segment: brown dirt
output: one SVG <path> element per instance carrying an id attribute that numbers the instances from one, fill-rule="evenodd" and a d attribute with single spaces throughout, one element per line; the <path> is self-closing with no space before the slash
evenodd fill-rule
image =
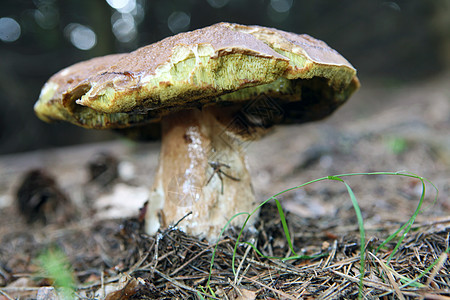
<path id="1" fill-rule="evenodd" d="M 432 181 L 439 189 L 439 198 L 434 202 L 435 192 L 429 183 L 426 187 L 425 204 L 413 227 L 387 266 L 386 262 L 395 244 L 395 239 L 375 255 L 375 250 L 387 236 L 405 223 L 415 210 L 421 195 L 421 181 L 406 177 L 385 175 L 345 177 L 357 197 L 364 218 L 366 231 L 366 266 L 363 284 L 363 296 L 368 299 L 384 297 L 405 299 L 423 297 L 433 299 L 450 295 L 449 264 L 444 252 L 449 250 L 450 220 L 450 99 L 449 74 L 424 83 L 397 87 L 363 84 L 363 89 L 331 118 L 323 122 L 299 126 L 279 127 L 263 139 L 249 144 L 248 151 L 255 190 L 261 201 L 282 190 L 325 176 L 352 172 L 401 171 L 416 173 Z M 95 212 L 95 200 L 115 190 L 118 185 L 140 188 L 150 186 L 158 159 L 158 143 L 136 144 L 121 140 L 107 143 L 46 150 L 0 157 L 0 298 L 36 298 L 39 287 L 52 283 L 36 276 L 36 257 L 52 245 L 62 249 L 68 258 L 76 279 L 78 297 L 92 298 L 103 293 L 109 294 L 110 299 L 159 299 L 212 297 L 207 285 L 213 246 L 172 228 L 162 230 L 158 237 L 149 237 L 142 233 L 137 209 L 134 216 L 123 219 L 101 219 Z M 236 228 L 220 240 L 210 283 L 215 297 L 228 299 L 353 298 L 358 297 L 359 263 L 359 236 L 355 213 L 344 184 L 333 181 L 322 181 L 283 195 L 278 198 L 288 212 L 287 218 L 296 254 L 317 257 L 285 261 L 263 258 L 245 244 L 237 246 L 236 263 L 237 275 L 233 274 L 231 263 L 237 233 Z M 56 178 L 57 184 L 72 202 L 76 219 L 59 219 L 50 225 L 27 224 L 15 205 L 15 193 L 25 173 L 34 168 L 43 169 Z M 283 233 L 276 207 L 270 205 L 263 208 L 257 231 L 245 234 L 240 241 L 255 241 L 259 250 L 266 255 L 284 257 L 292 255 Z M 129 170 L 113 181 L 90 181 L 88 162 L 101 152 L 110 153 Z M 418 286 L 403 286 L 402 276 L 412 279 L 422 274 Z M 439 263 L 431 270 L 423 271 L 440 258 Z"/>

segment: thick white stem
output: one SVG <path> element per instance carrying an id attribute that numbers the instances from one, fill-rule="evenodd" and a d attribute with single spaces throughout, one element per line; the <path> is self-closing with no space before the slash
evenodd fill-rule
<path id="1" fill-rule="evenodd" d="M 228 125 L 232 125 L 233 120 L 225 118 L 219 122 L 216 117 L 219 113 L 211 109 L 198 110 L 194 109 L 176 113 L 164 118 L 162 122 L 162 143 L 159 166 L 149 201 L 146 221 L 148 234 L 153 234 L 162 226 L 174 224 L 190 212 L 193 213 L 177 225 L 187 233 L 207 238 L 210 242 L 216 240 L 221 230 L 234 215 L 241 212 L 251 212 L 255 207 L 255 200 L 250 175 L 247 168 L 246 157 L 242 147 L 243 141 L 227 131 Z M 233 220 L 232 225 L 241 226 L 246 218 L 241 216 Z"/>

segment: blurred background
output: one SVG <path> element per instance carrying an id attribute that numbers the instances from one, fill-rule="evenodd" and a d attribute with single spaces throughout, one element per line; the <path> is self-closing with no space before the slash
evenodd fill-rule
<path id="1" fill-rule="evenodd" d="M 222 21 L 268 26 L 298 33 L 307 33 L 326 42 L 344 56 L 356 67 L 363 86 L 373 84 L 385 86 L 412 85 L 420 81 L 435 77 L 449 69 L 450 63 L 450 0 L 401 0 L 395 1 L 367 0 L 363 1 L 347 0 L 253 0 L 64 0 L 1 0 L 0 5 L 0 154 L 14 153 L 58 146 L 85 143 L 116 138 L 111 132 L 87 130 L 68 124 L 46 124 L 35 117 L 33 107 L 41 88 L 50 76 L 68 65 L 97 56 L 130 51 L 179 32 L 192 30 Z"/>

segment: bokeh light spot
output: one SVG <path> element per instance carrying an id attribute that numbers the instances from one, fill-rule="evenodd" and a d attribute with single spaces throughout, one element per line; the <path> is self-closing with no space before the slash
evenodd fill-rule
<path id="1" fill-rule="evenodd" d="M 211 6 L 214 8 L 221 8 L 225 6 L 229 3 L 229 0 L 207 0 L 207 1 L 210 5 Z"/>
<path id="2" fill-rule="evenodd" d="M 106 1 L 112 8 L 117 9 L 121 9 L 127 6 L 130 1 L 133 1 L 131 0 L 106 0 Z"/>
<path id="3" fill-rule="evenodd" d="M 168 18 L 168 26 L 171 31 L 175 34 L 187 29 L 189 27 L 190 23 L 190 15 L 184 12 L 180 11 L 174 11 Z"/>
<path id="4" fill-rule="evenodd" d="M 18 22 L 11 18 L 7 17 L 2 17 L 4 18 L 0 18 L 0 39 L 4 42 L 13 42 L 17 40 L 20 37 L 21 33 L 21 28 Z"/>
<path id="5" fill-rule="evenodd" d="M 131 13 L 136 9 L 137 3 L 136 5 L 136 0 L 129 0 L 124 7 L 117 9 L 119 12 L 124 13 Z"/>
<path id="6" fill-rule="evenodd" d="M 96 45 L 97 39 L 95 32 L 90 28 L 86 26 L 79 24 L 75 23 L 71 23 L 66 26 L 64 30 L 65 34 L 69 39 L 75 47 L 81 50 L 88 50 L 92 48 Z"/>
<path id="7" fill-rule="evenodd" d="M 137 33 L 135 21 L 132 15 L 127 13 L 127 14 L 116 13 L 112 17 L 112 29 L 115 36 L 120 42 L 126 43 L 131 41 L 135 39 L 137 35 Z"/>
<path id="8" fill-rule="evenodd" d="M 270 3 L 271 6 L 275 11 L 279 13 L 283 13 L 288 12 L 291 8 L 293 4 L 293 0 L 271 0 Z"/>
<path id="9" fill-rule="evenodd" d="M 41 28 L 46 29 L 51 29 L 55 28 L 58 24 L 59 20 L 59 14 L 57 10 L 54 7 L 50 6 L 44 6 L 34 11 L 34 16 L 36 23 L 38 23 Z"/>
<path id="10" fill-rule="evenodd" d="M 401 8 L 397 2 L 391 1 L 386 1 L 382 3 L 382 7 L 383 6 L 387 7 L 395 11 L 400 12 L 401 12 Z"/>

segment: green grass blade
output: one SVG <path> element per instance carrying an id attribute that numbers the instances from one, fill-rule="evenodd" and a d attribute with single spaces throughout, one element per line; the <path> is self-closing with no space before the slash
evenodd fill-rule
<path id="1" fill-rule="evenodd" d="M 376 249 L 375 254 L 383 247 L 392 240 L 397 237 L 398 234 L 403 231 L 403 233 L 389 257 L 388 262 L 397 251 L 407 234 L 410 230 L 417 216 L 420 212 L 425 198 L 425 181 L 431 184 L 436 191 L 435 202 L 437 200 L 439 192 L 436 186 L 429 180 L 412 173 L 400 172 L 373 172 L 369 173 L 352 173 L 323 177 L 305 183 L 282 191 L 265 200 L 261 203 L 250 213 L 240 213 L 235 215 L 226 223 L 219 236 L 219 240 L 234 218 L 243 215 L 248 215 L 237 237 L 233 251 L 232 262 L 232 270 L 236 276 L 235 262 L 238 245 L 249 219 L 264 205 L 271 200 L 275 200 L 287 241 L 290 249 L 294 255 L 286 258 L 273 257 L 265 256 L 258 250 L 254 244 L 247 242 L 242 243 L 251 246 L 257 254 L 265 258 L 286 260 L 295 259 L 306 259 L 315 258 L 319 256 L 299 256 L 295 254 L 286 219 L 280 202 L 277 197 L 290 191 L 296 190 L 311 184 L 325 180 L 332 180 L 344 183 L 353 205 L 357 217 L 360 234 L 361 253 L 360 262 L 360 271 L 359 298 L 362 298 L 362 293 L 363 281 L 365 270 L 365 233 L 362 214 L 355 196 L 351 188 L 341 177 L 368 175 L 387 175 L 408 177 L 417 179 L 421 181 L 423 189 L 418 205 L 412 217 L 392 235 L 390 236 Z M 207 287 L 211 289 L 210 284 L 211 276 L 214 263 L 214 258 L 217 251 L 218 242 L 213 250 Z M 413 284 L 417 280 L 413 280 L 407 284 Z M 427 269 L 431 269 L 434 266 L 431 266 Z M 327 254 L 320 254 L 322 256 Z"/>
<path id="2" fill-rule="evenodd" d="M 316 179 L 305 183 L 301 185 L 284 190 L 276 194 L 262 202 L 250 213 L 244 213 L 249 215 L 248 216 L 241 228 L 241 229 L 236 240 L 233 252 L 232 263 L 232 269 L 235 276 L 236 274 L 235 261 L 235 257 L 237 252 L 237 248 L 242 235 L 246 225 L 250 217 L 254 215 L 260 208 L 270 201 L 276 199 L 277 196 L 281 195 L 290 191 L 298 189 L 310 184 L 329 179 L 326 177 L 321 177 L 323 178 Z M 222 231 L 220 237 L 224 231 L 228 226 L 230 222 L 236 216 L 241 214 L 237 214 L 231 218 L 229 222 L 227 222 L 227 223 Z M 211 276 L 212 269 L 210 269 L 210 274 Z"/>
<path id="3" fill-rule="evenodd" d="M 231 218 L 230 219 L 222 229 L 219 235 L 218 240 L 214 248 L 211 259 L 210 266 L 209 274 L 206 286 L 210 289 L 210 284 L 212 273 L 212 272 L 214 265 L 214 261 L 220 239 L 223 235 L 225 231 L 228 227 L 233 219 L 242 215 L 247 215 L 247 217 L 244 223 L 240 232 L 239 237 L 240 237 L 243 231 L 243 229 L 247 223 L 252 214 L 250 214 L 246 212 L 242 212 L 235 215 Z M 233 272 L 234 270 L 234 257 L 235 255 L 233 253 Z M 236 245 L 235 248 L 236 250 Z"/>
<path id="4" fill-rule="evenodd" d="M 419 278 L 420 279 L 430 272 L 439 261 L 439 258 L 437 259 L 414 279 L 413 280 L 409 280 L 403 285 L 399 288 L 404 288 L 408 286 L 412 285 L 418 282 Z M 450 247 L 448 247 L 443 253 L 449 254 L 450 252 Z"/>
<path id="5" fill-rule="evenodd" d="M 391 235 L 376 249 L 375 254 L 383 247 L 389 242 L 393 239 L 397 237 L 398 234 L 402 231 L 403 231 L 403 233 L 400 237 L 394 248 L 389 256 L 387 260 L 388 265 L 390 261 L 398 250 L 402 242 L 406 236 L 409 232 L 416 218 L 420 212 L 425 196 L 425 183 L 423 178 L 422 177 L 418 177 L 418 178 L 422 183 L 422 193 L 418 204 L 413 214 L 409 220 L 395 232 Z"/>
<path id="6" fill-rule="evenodd" d="M 298 256 L 295 251 L 293 247 L 293 246 L 286 220 L 281 204 L 278 199 L 274 198 L 274 199 L 276 203 L 279 214 L 283 228 L 287 242 L 288 242 L 289 247 L 296 257 L 297 256 Z"/>
<path id="7" fill-rule="evenodd" d="M 342 182 L 346 187 L 354 208 L 356 214 L 359 227 L 360 237 L 360 270 L 359 293 L 359 298 L 362 299 L 363 297 L 363 282 L 365 270 L 365 232 L 363 219 L 362 214 L 355 195 L 351 188 L 344 180 L 337 176 L 330 176 L 329 179 L 332 180 L 336 180 Z"/>
<path id="8" fill-rule="evenodd" d="M 418 205 L 414 213 L 407 223 L 406 222 L 407 225 L 403 233 L 399 239 L 399 240 L 393 250 L 389 256 L 387 260 L 387 264 L 388 264 L 400 247 L 401 244 L 406 236 L 409 232 L 417 216 L 420 212 L 421 207 L 423 203 L 425 195 L 425 184 L 423 180 L 421 178 L 422 184 L 422 194 L 419 201 Z"/>

